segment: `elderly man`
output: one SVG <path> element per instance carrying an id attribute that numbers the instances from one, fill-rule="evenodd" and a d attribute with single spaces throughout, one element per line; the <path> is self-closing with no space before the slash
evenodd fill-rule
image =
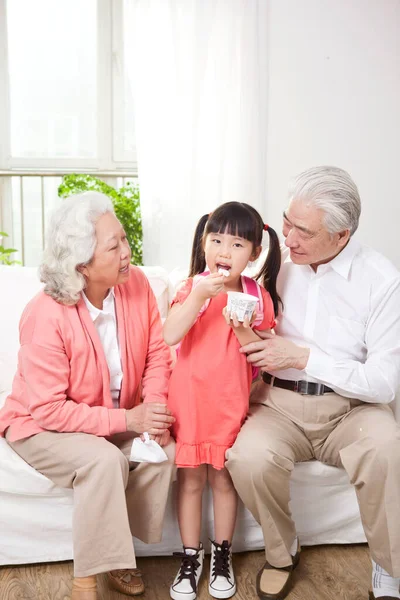
<path id="1" fill-rule="evenodd" d="M 262 527 L 265 543 L 266 563 L 257 577 L 257 593 L 262 600 L 284 599 L 290 590 L 293 570 L 299 561 L 300 549 L 289 507 L 289 482 L 294 463 L 314 458 L 329 465 L 344 466 L 356 491 L 363 524 L 372 557 L 372 589 L 368 598 L 399 599 L 400 557 L 400 430 L 388 405 L 394 398 L 400 382 L 400 274 L 386 258 L 352 238 L 358 224 L 361 207 L 357 187 L 345 171 L 331 167 L 316 167 L 301 174 L 295 179 L 289 195 L 289 204 L 284 213 L 283 232 L 286 248 L 283 252 L 278 288 L 284 307 L 275 334 L 242 347 L 251 363 L 263 369 L 263 380 L 257 383 L 252 393 L 250 413 L 234 445 L 227 453 L 227 467 L 241 498 Z"/>

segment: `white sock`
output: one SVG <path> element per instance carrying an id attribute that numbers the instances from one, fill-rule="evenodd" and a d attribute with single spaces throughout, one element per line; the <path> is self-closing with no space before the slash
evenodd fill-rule
<path id="1" fill-rule="evenodd" d="M 199 550 L 189 547 L 184 547 L 184 550 L 185 554 L 190 555 L 196 555 L 198 551 Z"/>
<path id="2" fill-rule="evenodd" d="M 298 537 L 296 536 L 294 540 L 290 550 L 290 554 L 294 557 L 297 551 L 298 547 Z"/>
<path id="3" fill-rule="evenodd" d="M 400 582 L 400 578 L 395 578 L 391 576 L 379 565 L 372 559 L 372 584 L 373 592 L 376 599 L 383 596 L 389 596 L 400 599 L 399 586 Z"/>

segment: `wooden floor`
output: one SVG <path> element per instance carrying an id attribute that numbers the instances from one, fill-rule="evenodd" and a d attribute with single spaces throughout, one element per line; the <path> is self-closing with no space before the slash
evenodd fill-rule
<path id="1" fill-rule="evenodd" d="M 294 590 L 287 596 L 288 600 L 367 600 L 371 574 L 371 565 L 367 545 L 326 546 L 303 548 L 300 564 L 294 573 Z M 72 562 L 65 562 L 17 567 L 0 567 L 0 600 L 68 600 L 71 588 L 72 572 Z M 178 567 L 177 559 L 170 557 L 158 558 L 139 558 L 138 565 L 143 571 L 146 585 L 146 593 L 139 597 L 143 600 L 167 600 L 169 596 L 169 587 Z M 256 600 L 255 581 L 257 572 L 264 563 L 264 552 L 235 553 L 234 562 L 238 588 L 235 600 Z M 98 578 L 100 600 L 127 600 L 127 596 L 109 590 L 105 580 L 105 576 L 101 574 Z M 203 575 L 197 600 L 209 600 L 207 578 Z M 206 557 L 205 575 L 208 575 L 209 557 Z"/>

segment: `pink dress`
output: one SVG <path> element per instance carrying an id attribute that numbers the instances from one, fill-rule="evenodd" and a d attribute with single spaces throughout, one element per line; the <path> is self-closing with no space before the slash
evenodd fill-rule
<path id="1" fill-rule="evenodd" d="M 244 354 L 239 353 L 240 345 L 232 329 L 226 323 L 221 312 L 227 303 L 227 293 L 222 293 L 210 300 L 206 310 L 200 312 L 199 317 L 182 341 L 169 384 L 168 405 L 176 419 L 171 432 L 176 440 L 176 464 L 180 467 L 196 467 L 202 464 L 209 464 L 218 469 L 224 468 L 226 450 L 232 446 L 246 417 L 249 404 L 249 396 L 252 379 L 252 369 Z M 259 287 L 263 302 L 263 319 L 254 329 L 263 330 L 273 328 L 275 324 L 273 305 L 270 295 L 263 288 Z M 193 279 L 187 279 L 172 302 L 183 303 L 192 289 Z"/>

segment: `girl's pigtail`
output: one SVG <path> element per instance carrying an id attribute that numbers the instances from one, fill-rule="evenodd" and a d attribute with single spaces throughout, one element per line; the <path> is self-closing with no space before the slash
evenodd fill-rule
<path id="1" fill-rule="evenodd" d="M 191 256 L 189 277 L 193 277 L 198 274 L 203 273 L 206 267 L 205 255 L 203 245 L 203 236 L 206 224 L 208 220 L 209 216 L 208 214 L 202 216 L 197 225 L 194 236 L 192 248 L 192 252 Z"/>
<path id="2" fill-rule="evenodd" d="M 281 264 L 281 254 L 279 238 L 275 230 L 268 226 L 268 227 L 263 228 L 268 230 L 270 240 L 268 253 L 264 264 L 260 271 L 255 278 L 256 280 L 260 280 L 261 285 L 268 291 L 273 302 L 275 316 L 277 316 L 279 311 L 279 303 L 283 304 L 276 289 L 277 278 Z"/>

